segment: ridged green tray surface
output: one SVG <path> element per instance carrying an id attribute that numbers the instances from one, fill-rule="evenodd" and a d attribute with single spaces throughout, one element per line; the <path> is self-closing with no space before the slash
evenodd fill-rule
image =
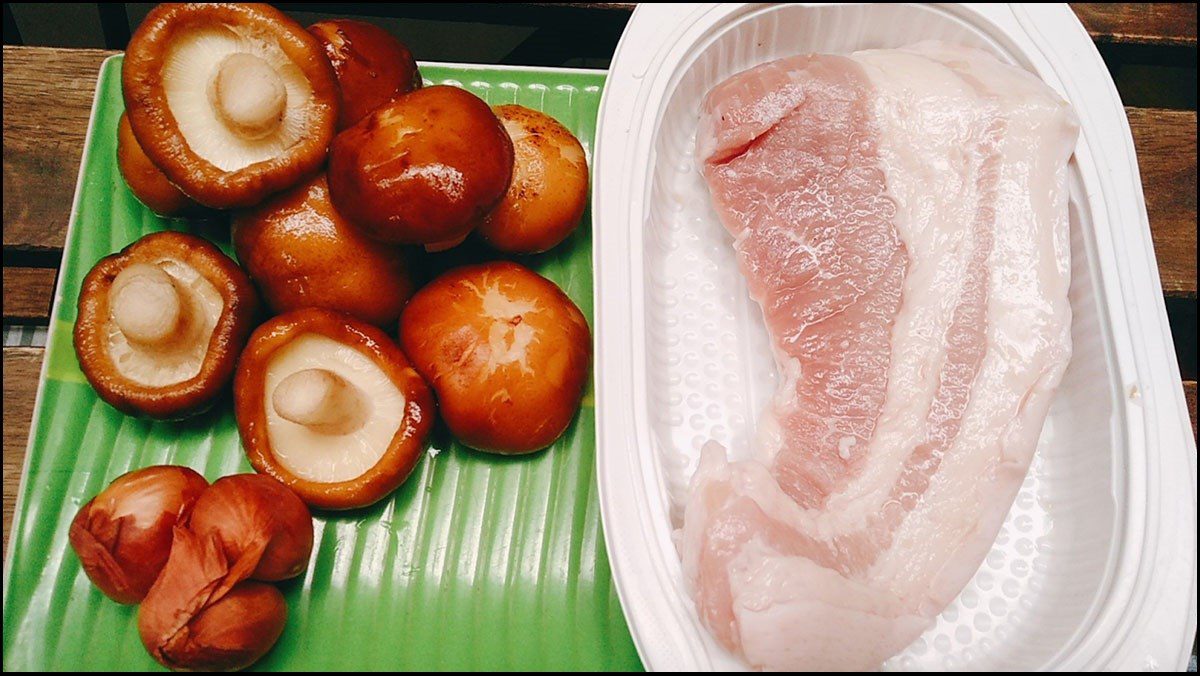
<path id="1" fill-rule="evenodd" d="M 440 425 L 431 448 L 404 486 L 377 506 L 349 513 L 317 513 L 314 556 L 304 577 L 282 584 L 290 612 L 279 644 L 254 668 L 281 670 L 623 670 L 641 669 L 613 587 L 603 541 L 594 470 L 594 415 L 590 386 L 581 411 L 564 436 L 548 450 L 528 457 L 503 458 L 471 451 L 452 441 Z M 78 198 L 59 281 L 57 308 L 50 334 L 46 369 L 4 571 L 3 666 L 5 670 L 115 670 L 160 668 L 142 649 L 136 629 L 136 609 L 109 601 L 89 583 L 67 542 L 68 525 L 80 506 L 122 472 L 168 462 L 192 467 L 209 478 L 249 471 L 228 397 L 207 414 L 184 423 L 156 422 L 125 416 L 100 401 L 79 373 L 70 338 L 81 279 L 97 260 L 156 230 L 183 229 L 203 234 L 230 252 L 228 226 L 161 220 L 132 197 L 117 171 L 114 133 L 122 108 L 119 56 L 102 66 Z M 428 81 L 461 85 L 494 104 L 514 102 L 548 112 L 576 133 L 590 156 L 604 75 L 598 72 L 428 65 L 421 68 Z M 590 215 L 572 237 L 549 253 L 521 260 L 562 287 L 591 321 L 593 304 Z M 480 247 L 468 247 L 458 257 L 486 256 Z"/>

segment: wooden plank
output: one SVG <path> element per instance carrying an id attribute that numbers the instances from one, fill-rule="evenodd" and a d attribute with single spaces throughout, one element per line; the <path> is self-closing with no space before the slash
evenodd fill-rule
<path id="1" fill-rule="evenodd" d="M 112 52 L 101 50 L 71 50 L 44 48 L 4 47 L 4 247 L 18 257 L 22 252 L 41 252 L 51 255 L 61 251 L 99 63 Z M 1139 153 L 1152 229 L 1163 275 L 1165 292 L 1193 297 L 1196 292 L 1196 196 L 1196 113 L 1192 111 L 1168 111 L 1127 108 Z"/>
<path id="2" fill-rule="evenodd" d="M 100 63 L 113 52 L 98 50 L 10 47 L 6 45 L 3 49 L 3 226 L 5 247 L 15 246 L 35 251 L 58 250 L 62 248 Z"/>
<path id="3" fill-rule="evenodd" d="M 3 479 L 3 532 L 9 534 L 22 470 L 44 349 L 40 348 L 4 347 L 3 352 Z M 3 545 L 7 547 L 7 536 Z"/>
<path id="4" fill-rule="evenodd" d="M 1128 108 L 1127 112 L 1133 133 L 1151 228 L 1163 289 L 1169 295 L 1195 296 L 1197 291 L 1197 117 L 1195 111 Z"/>
<path id="5" fill-rule="evenodd" d="M 1195 3 L 1069 3 L 1094 40 L 1101 42 L 1139 43 L 1160 45 L 1197 46 L 1197 12 Z M 568 3 L 576 8 L 632 11 L 638 3 Z M 566 3 L 514 3 L 535 6 L 552 6 Z"/>
<path id="6" fill-rule="evenodd" d="M 98 50 L 70 50 L 5 47 L 4 185 L 5 195 L 4 245 L 14 251 L 55 251 L 61 248 L 90 102 L 90 90 L 100 61 L 110 53 Z M 1193 297 L 1196 292 L 1196 160 L 1196 124 L 1194 112 L 1138 109 L 1127 109 L 1137 145 L 1164 291 Z M 33 298 L 33 304 L 48 309 L 52 285 L 38 287 L 45 298 Z M 63 104 L 52 108 L 44 105 L 48 85 L 53 99 Z M 43 67 L 58 78 L 28 77 Z M 58 111 L 47 117 L 49 107 Z"/>
<path id="7" fill-rule="evenodd" d="M 57 272 L 54 268 L 3 267 L 3 317 L 5 322 L 44 324 L 47 323 L 51 308 Z"/>
<path id="8" fill-rule="evenodd" d="M 1197 436 L 1197 381 L 1184 381 L 1183 384 L 1185 396 L 1193 430 L 1193 437 Z"/>
<path id="9" fill-rule="evenodd" d="M 1167 46 L 1197 46 L 1197 11 L 1195 3 L 1071 3 L 1072 8 L 1091 35 L 1097 42 L 1137 43 Z M 1194 67 L 1195 59 L 1194 54 L 1191 61 Z"/>

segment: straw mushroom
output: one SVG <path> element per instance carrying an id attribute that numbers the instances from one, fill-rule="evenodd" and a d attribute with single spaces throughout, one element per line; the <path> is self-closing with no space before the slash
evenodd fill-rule
<path id="1" fill-rule="evenodd" d="M 152 162 L 138 144 L 129 125 L 127 116 L 123 113 L 118 123 L 117 150 L 118 167 L 129 188 L 136 198 L 157 214 L 170 217 L 195 209 L 197 205 L 173 184 L 166 177 Z"/>
<path id="2" fill-rule="evenodd" d="M 515 161 L 512 181 L 503 199 L 484 219 L 476 230 L 495 249 L 510 253 L 536 253 L 548 250 L 563 241 L 578 226 L 587 204 L 588 186 L 588 168 L 585 153 L 578 139 L 558 121 L 544 113 L 517 105 L 501 105 L 493 109 L 512 139 Z"/>
<path id="3" fill-rule="evenodd" d="M 130 127 L 140 146 L 168 180 L 199 203 L 216 208 L 248 207 L 316 172 L 325 159 L 338 115 L 338 89 L 335 75 L 316 38 L 285 15 L 264 4 L 167 4 L 152 10 L 130 40 L 123 65 L 123 90 Z"/>
<path id="4" fill-rule="evenodd" d="M 507 191 L 513 168 L 512 141 L 485 101 L 464 90 L 449 86 L 433 86 L 410 92 L 381 107 L 335 138 L 330 149 L 329 180 L 331 197 L 337 210 L 370 236 L 385 242 L 426 245 L 431 249 L 447 248 L 461 242 Z"/>
<path id="5" fill-rule="evenodd" d="M 401 316 L 400 342 L 416 368 L 436 392 L 440 413 L 454 436 L 471 448 L 502 454 L 528 453 L 548 446 L 564 432 L 579 409 L 591 355 L 590 331 L 582 313 L 559 287 L 525 267 L 509 262 L 496 262 L 457 268 L 439 277 L 415 294 Z"/>
<path id="6" fill-rule="evenodd" d="M 399 95 L 421 87 L 422 80 L 415 61 L 408 48 L 384 29 L 369 23 L 347 19 L 335 19 L 318 22 L 307 29 L 320 40 L 337 76 L 341 92 L 338 130 L 345 129 L 353 125 L 375 109 Z"/>
<path id="7" fill-rule="evenodd" d="M 434 420 L 434 403 L 429 389 L 401 351 L 380 329 L 336 312 L 311 308 L 280 315 L 257 329 L 242 356 L 235 380 L 235 407 L 241 437 L 252 467 L 286 484 L 310 506 L 327 509 L 348 509 L 374 504 L 403 483 L 417 463 Z"/>
<path id="8" fill-rule="evenodd" d="M 80 293 L 73 343 L 83 372 L 101 398 L 121 411 L 165 419 L 184 417 L 207 409 L 231 377 L 239 351 L 251 330 L 258 303 L 254 288 L 245 273 L 215 246 L 198 237 L 178 232 L 161 232 L 145 236 L 122 251 L 100 260 L 85 277 Z"/>
<path id="9" fill-rule="evenodd" d="M 240 213 L 234 218 L 233 237 L 238 258 L 257 285 L 268 305 L 276 314 L 307 307 L 320 307 L 340 311 L 379 326 L 393 326 L 414 289 L 403 250 L 370 239 L 348 223 L 332 206 L 324 174 L 270 199 L 254 209 Z"/>

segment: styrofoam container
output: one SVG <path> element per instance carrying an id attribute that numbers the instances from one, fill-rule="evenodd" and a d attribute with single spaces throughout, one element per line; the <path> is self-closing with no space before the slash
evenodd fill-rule
<path id="1" fill-rule="evenodd" d="M 612 62 L 600 113 L 594 180 L 595 266 L 597 277 L 598 470 L 605 534 L 623 607 L 645 666 L 661 670 L 734 669 L 745 667 L 713 641 L 696 617 L 672 537 L 700 447 L 710 437 L 744 453 L 776 381 L 762 317 L 738 270 L 730 239 L 718 222 L 692 152 L 701 100 L 712 86 L 737 72 L 776 58 L 807 52 L 844 53 L 938 38 L 976 46 L 1036 73 L 1073 104 L 1082 129 L 1069 172 L 1074 355 L 1048 415 L 1032 467 L 990 554 L 965 589 L 924 636 L 884 666 L 899 669 L 1184 669 L 1196 627 L 1196 457 L 1162 298 L 1130 130 L 1117 93 L 1093 43 L 1067 5 L 780 5 L 738 4 L 643 4 L 634 12 Z"/>

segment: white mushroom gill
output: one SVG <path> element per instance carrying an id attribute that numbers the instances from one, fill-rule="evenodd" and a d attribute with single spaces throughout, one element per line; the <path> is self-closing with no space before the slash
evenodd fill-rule
<path id="1" fill-rule="evenodd" d="M 373 467 L 386 452 L 404 417 L 406 397 L 371 358 L 354 348 L 317 334 L 299 335 L 275 353 L 267 364 L 264 382 L 264 403 L 268 437 L 273 454 L 284 468 L 304 480 L 329 483 L 355 479 Z M 333 423 L 338 414 L 347 416 L 345 427 L 350 430 L 340 434 L 304 422 Z M 288 388 L 318 386 L 305 392 L 280 393 L 283 412 L 303 422 L 291 421 L 277 410 L 277 391 L 286 384 Z M 349 391 L 333 392 L 339 383 L 320 374 L 298 375 L 313 371 L 329 373 L 355 389 Z"/>
<path id="2" fill-rule="evenodd" d="M 108 350 L 116 370 L 124 377 L 147 386 L 160 387 L 182 382 L 199 374 L 206 355 L 213 331 L 225 305 L 223 298 L 215 286 L 189 265 L 174 259 L 163 259 L 150 264 L 133 264 L 118 274 L 109 293 L 109 320 L 107 324 Z"/>
<path id="3" fill-rule="evenodd" d="M 277 157 L 303 138 L 308 122 L 313 92 L 304 74 L 274 42 L 239 27 L 217 26 L 194 30 L 177 38 L 165 56 L 162 68 L 163 83 L 168 105 L 188 146 L 199 156 L 224 171 L 230 172 Z"/>

